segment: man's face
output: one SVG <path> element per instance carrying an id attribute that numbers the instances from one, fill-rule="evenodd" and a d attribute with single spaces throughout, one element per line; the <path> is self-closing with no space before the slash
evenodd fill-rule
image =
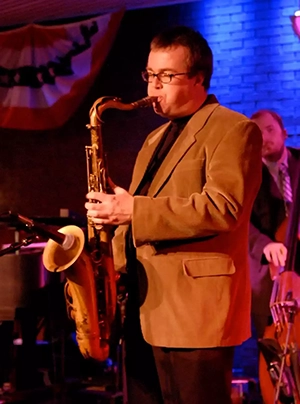
<path id="1" fill-rule="evenodd" d="M 262 155 L 266 160 L 273 161 L 278 161 L 281 157 L 284 150 L 284 146 L 285 140 L 287 135 L 285 130 L 282 129 L 276 119 L 270 114 L 266 112 L 261 115 L 253 120 L 259 127 L 262 133 L 263 140 Z"/>
<path id="2" fill-rule="evenodd" d="M 206 91 L 202 85 L 203 80 L 203 76 L 199 74 L 191 78 L 187 75 L 182 75 L 173 77 L 171 82 L 166 84 L 160 82 L 157 77 L 153 77 L 152 82 L 148 84 L 148 95 L 158 97 L 158 101 L 155 105 L 154 110 L 158 114 L 169 119 L 177 118 L 189 115 L 193 113 L 199 108 L 206 98 Z M 147 69 L 148 73 L 158 74 L 159 73 L 189 73 L 188 60 L 189 53 L 188 49 L 182 46 L 178 46 L 161 49 L 155 49 L 151 51 L 148 58 Z"/>

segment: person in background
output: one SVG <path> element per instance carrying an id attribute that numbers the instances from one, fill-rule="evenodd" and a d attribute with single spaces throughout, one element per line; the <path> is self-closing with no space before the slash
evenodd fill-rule
<path id="1" fill-rule="evenodd" d="M 262 159 L 263 163 L 262 174 L 262 183 L 254 203 L 252 212 L 249 238 L 250 266 L 250 271 L 252 290 L 252 316 L 257 338 L 263 337 L 265 329 L 272 321 L 269 305 L 274 277 L 278 276 L 279 271 L 285 264 L 287 256 L 287 250 L 284 244 L 288 218 L 291 211 L 298 179 L 300 150 L 285 146 L 287 135 L 282 118 L 275 111 L 264 109 L 254 113 L 251 118 L 260 128 L 263 136 Z"/>
<path id="2" fill-rule="evenodd" d="M 153 97 L 154 112 L 167 119 L 167 123 L 150 133 L 137 157 L 129 192 L 113 184 L 114 194 L 90 192 L 85 206 L 89 217 L 97 224 L 118 226 L 113 240 L 115 268 L 128 273 L 128 296 L 125 324 L 125 363 L 129 404 L 175 403 L 186 404 L 231 404 L 231 382 L 234 347 L 250 337 L 250 297 L 251 293 L 248 262 L 248 231 L 251 209 L 261 181 L 261 133 L 256 124 L 243 115 L 220 105 L 216 97 L 208 93 L 213 67 L 212 51 L 204 37 L 198 32 L 188 27 L 173 27 L 159 34 L 152 40 L 146 68 L 142 76 L 148 85 L 148 95 Z"/>

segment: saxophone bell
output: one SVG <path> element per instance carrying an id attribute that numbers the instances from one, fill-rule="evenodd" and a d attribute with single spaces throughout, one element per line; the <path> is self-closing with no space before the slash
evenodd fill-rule
<path id="1" fill-rule="evenodd" d="M 35 234 L 44 238 L 51 239 L 61 246 L 63 250 L 70 250 L 75 244 L 75 235 L 71 234 L 72 233 L 66 234 L 62 234 L 61 232 L 50 230 L 47 225 L 42 224 L 38 224 L 32 220 L 22 215 L 14 213 L 10 211 L 9 216 L 13 218 L 24 224 L 29 231 L 35 233 Z"/>
<path id="2" fill-rule="evenodd" d="M 4 215 L 25 225 L 26 229 L 36 237 L 40 236 L 45 239 L 49 239 L 43 253 L 43 262 L 45 267 L 52 272 L 59 272 L 65 270 L 75 262 L 83 250 L 84 244 L 84 235 L 82 230 L 76 226 L 67 226 L 57 231 L 49 228 L 49 226 L 41 223 L 37 223 L 33 220 L 23 215 L 9 211 Z"/>
<path id="3" fill-rule="evenodd" d="M 55 240 L 51 236 L 46 245 L 43 254 L 43 263 L 45 267 L 51 272 L 60 272 L 65 270 L 69 268 L 79 257 L 84 249 L 85 239 L 84 233 L 81 228 L 73 225 L 69 225 L 62 228 L 58 230 L 59 234 L 65 237 L 64 240 L 65 245 L 61 245 Z"/>

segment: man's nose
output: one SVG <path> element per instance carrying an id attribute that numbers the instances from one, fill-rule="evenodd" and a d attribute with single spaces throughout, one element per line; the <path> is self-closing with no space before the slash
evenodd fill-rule
<path id="1" fill-rule="evenodd" d="M 262 132 L 262 136 L 263 142 L 267 142 L 268 141 L 272 138 L 267 132 L 263 131 Z"/>
<path id="2" fill-rule="evenodd" d="M 157 89 L 158 88 L 162 88 L 163 86 L 162 82 L 159 80 L 157 76 L 154 76 L 152 80 L 152 83 L 151 83 L 153 87 Z"/>

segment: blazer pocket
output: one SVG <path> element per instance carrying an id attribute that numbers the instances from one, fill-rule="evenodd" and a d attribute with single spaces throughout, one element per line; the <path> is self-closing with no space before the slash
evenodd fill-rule
<path id="1" fill-rule="evenodd" d="M 234 263 L 231 257 L 224 255 L 219 256 L 198 258 L 194 259 L 187 259 L 183 260 L 183 271 L 185 275 L 195 278 L 203 277 L 233 275 L 236 271 Z"/>

